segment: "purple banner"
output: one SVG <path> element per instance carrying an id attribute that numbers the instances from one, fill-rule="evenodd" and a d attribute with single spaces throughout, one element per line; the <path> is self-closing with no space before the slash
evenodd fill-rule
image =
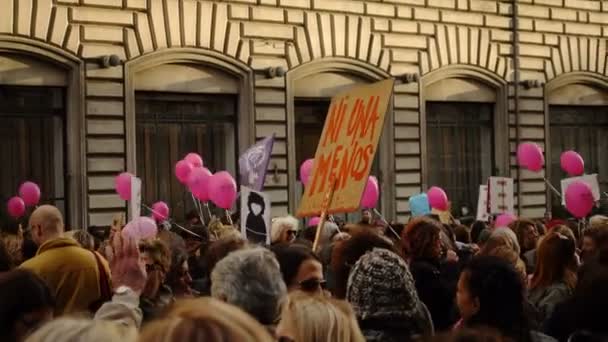
<path id="1" fill-rule="evenodd" d="M 274 133 L 273 135 L 265 138 L 255 144 L 242 154 L 239 158 L 240 181 L 242 185 L 257 191 L 263 191 L 265 178 L 274 142 Z"/>

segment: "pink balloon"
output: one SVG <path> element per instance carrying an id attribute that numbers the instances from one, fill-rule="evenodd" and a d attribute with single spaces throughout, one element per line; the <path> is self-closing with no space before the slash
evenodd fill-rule
<path id="1" fill-rule="evenodd" d="M 313 167 L 314 159 L 309 159 L 305 161 L 301 164 L 300 171 L 300 179 L 302 183 L 303 183 L 305 187 L 308 183 Z"/>
<path id="2" fill-rule="evenodd" d="M 379 197 L 379 187 L 377 179 L 375 176 L 368 176 L 368 180 L 361 198 L 361 202 L 360 206 L 363 208 L 375 208 L 377 204 Z"/>
<path id="3" fill-rule="evenodd" d="M 448 199 L 447 195 L 443 189 L 439 187 L 433 186 L 427 192 L 429 203 L 431 207 L 438 210 L 445 211 L 449 209 Z"/>
<path id="4" fill-rule="evenodd" d="M 131 199 L 131 186 L 133 175 L 127 172 L 120 173 L 115 179 L 115 189 L 118 194 L 120 198 L 127 201 Z"/>
<path id="5" fill-rule="evenodd" d="M 221 171 L 214 174 L 209 181 L 209 196 L 211 200 L 217 207 L 228 210 L 228 209 L 232 208 L 237 197 L 237 186 L 233 177 L 226 171 Z"/>
<path id="6" fill-rule="evenodd" d="M 517 158 L 519 166 L 527 169 L 534 172 L 538 172 L 542 170 L 544 163 L 544 158 L 542 150 L 537 144 L 528 142 L 519 145 L 517 151 Z"/>
<path id="7" fill-rule="evenodd" d="M 152 205 L 152 215 L 154 219 L 158 222 L 161 222 L 167 220 L 170 211 L 168 206 L 165 202 L 161 201 L 157 202 Z"/>
<path id="8" fill-rule="evenodd" d="M 582 175 L 584 172 L 584 160 L 577 152 L 570 150 L 571 151 L 566 151 L 561 154 L 560 159 L 561 168 L 571 176 L 573 177 Z"/>
<path id="9" fill-rule="evenodd" d="M 146 239 L 155 239 L 158 231 L 155 221 L 151 217 L 142 216 L 134 219 L 126 225 L 122 231 L 123 236 L 128 238 L 132 238 L 137 240 Z"/>
<path id="10" fill-rule="evenodd" d="M 10 216 L 16 219 L 20 218 L 21 217 L 25 214 L 26 207 L 24 202 L 22 198 L 16 196 L 9 199 L 9 200 L 7 204 L 7 210 Z"/>
<path id="11" fill-rule="evenodd" d="M 22 184 L 19 189 L 19 194 L 25 204 L 29 206 L 34 206 L 38 204 L 40 200 L 41 194 L 39 186 L 35 183 L 27 181 Z"/>
<path id="12" fill-rule="evenodd" d="M 194 167 L 203 167 L 203 160 L 201 156 L 199 154 L 195 153 L 188 153 L 184 159 L 184 160 L 190 163 Z"/>
<path id="13" fill-rule="evenodd" d="M 186 160 L 181 160 L 176 163 L 175 168 L 175 174 L 180 183 L 185 184 L 187 184 L 188 180 L 188 178 L 194 167 L 191 163 Z"/>
<path id="14" fill-rule="evenodd" d="M 565 194 L 566 209 L 577 218 L 585 218 L 591 211 L 595 203 L 591 187 L 586 183 L 582 181 L 574 181 L 568 185 Z"/>
<path id="15" fill-rule="evenodd" d="M 307 227 L 315 227 L 319 224 L 320 220 L 320 217 L 312 217 L 308 222 Z"/>
<path id="16" fill-rule="evenodd" d="M 205 202 L 209 201 L 209 184 L 212 174 L 207 168 L 202 167 L 198 167 L 193 169 L 189 176 L 187 183 L 190 191 L 195 197 L 201 201 Z"/>
<path id="17" fill-rule="evenodd" d="M 510 224 L 518 219 L 514 214 L 510 213 L 503 213 L 496 218 L 494 225 L 495 228 L 508 227 L 509 225 Z"/>

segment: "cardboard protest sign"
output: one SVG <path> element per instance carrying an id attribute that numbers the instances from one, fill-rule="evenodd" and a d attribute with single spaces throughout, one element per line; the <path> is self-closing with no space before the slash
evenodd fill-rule
<path id="1" fill-rule="evenodd" d="M 253 243 L 258 244 L 270 244 L 271 214 L 271 201 L 269 196 L 265 193 L 256 191 L 244 186 L 241 186 L 240 196 L 241 200 L 241 232 L 244 238 Z"/>
<path id="2" fill-rule="evenodd" d="M 577 177 L 574 177 L 563 179 L 561 181 L 562 205 L 566 206 L 565 199 L 566 198 L 565 193 L 567 188 L 572 182 L 577 181 L 582 181 L 586 183 L 591 187 L 593 196 L 595 201 L 599 201 L 601 196 L 599 184 L 598 179 L 598 174 L 592 174 L 588 175 L 585 175 Z"/>
<path id="3" fill-rule="evenodd" d="M 132 220 L 141 216 L 141 197 L 142 183 L 141 179 L 136 177 L 132 177 L 131 186 L 131 195 L 130 206 L 131 220 Z"/>
<path id="4" fill-rule="evenodd" d="M 333 189 L 333 197 L 327 209 L 327 213 L 348 212 L 357 210 L 363 193 L 382 131 L 395 80 L 389 79 L 369 85 L 354 87 L 332 98 L 322 134 L 317 147 L 311 176 L 302 198 L 298 212 L 298 216 L 303 217 L 319 215 L 322 211 L 322 204 L 327 192 Z"/>
<path id="5" fill-rule="evenodd" d="M 502 177 L 490 177 L 488 181 L 489 202 L 490 214 L 514 213 L 514 184 L 512 178 Z"/>
<path id="6" fill-rule="evenodd" d="M 411 215 L 414 217 L 423 216 L 427 215 L 431 213 L 431 208 L 429 203 L 427 194 L 423 193 L 410 197 L 409 202 Z"/>
<path id="7" fill-rule="evenodd" d="M 479 221 L 488 222 L 490 217 L 488 210 L 488 185 L 480 185 L 479 190 L 478 204 L 477 207 L 476 220 Z"/>

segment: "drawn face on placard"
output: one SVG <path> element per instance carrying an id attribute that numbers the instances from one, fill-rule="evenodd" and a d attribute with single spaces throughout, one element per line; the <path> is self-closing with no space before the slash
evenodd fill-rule
<path id="1" fill-rule="evenodd" d="M 260 204 L 256 203 L 252 203 L 251 206 L 251 212 L 256 216 L 260 215 L 262 211 L 262 206 Z"/>

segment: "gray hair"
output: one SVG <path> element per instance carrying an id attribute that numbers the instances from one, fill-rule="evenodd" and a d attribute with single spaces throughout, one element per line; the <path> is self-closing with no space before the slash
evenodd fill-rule
<path id="1" fill-rule="evenodd" d="M 233 252 L 217 263 L 211 275 L 211 297 L 219 298 L 244 310 L 258 320 L 261 324 L 268 325 L 273 324 L 279 316 L 282 303 L 286 296 L 286 286 L 282 278 L 279 264 L 272 252 L 266 249 L 260 247 L 251 249 L 241 250 Z"/>
<path id="2" fill-rule="evenodd" d="M 517 236 L 510 228 L 500 227 L 502 228 L 496 228 L 492 233 L 490 237 L 491 238 L 496 236 L 497 237 L 501 236 L 504 237 L 508 238 L 512 243 L 512 247 L 514 251 L 519 256 L 521 252 Z"/>

